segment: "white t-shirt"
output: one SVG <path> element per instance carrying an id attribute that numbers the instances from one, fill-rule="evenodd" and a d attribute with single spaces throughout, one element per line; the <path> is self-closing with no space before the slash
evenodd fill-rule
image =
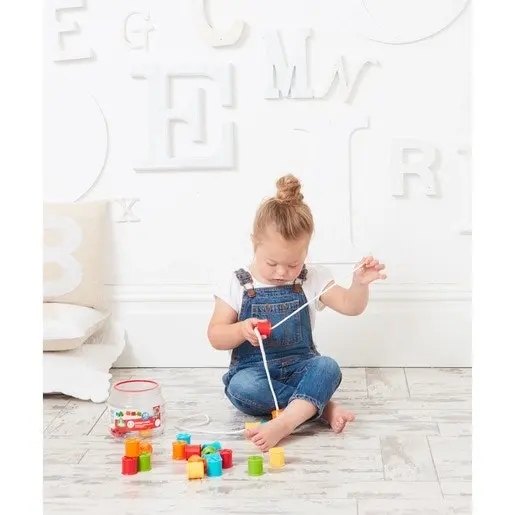
<path id="1" fill-rule="evenodd" d="M 224 301 L 234 309 L 239 316 L 241 307 L 244 289 L 240 284 L 233 269 L 222 277 L 216 284 L 214 295 Z M 333 279 L 332 273 L 328 268 L 318 265 L 306 265 L 307 271 L 307 276 L 302 285 L 303 290 L 306 297 L 306 303 L 321 293 L 324 289 Z M 311 303 L 304 309 L 309 309 L 312 330 L 314 330 L 316 314 L 316 311 L 321 311 L 326 306 L 318 299 Z M 274 285 L 270 285 L 259 282 L 252 276 L 254 288 L 274 287 Z M 244 266 L 243 269 L 250 273 L 249 267 Z"/>

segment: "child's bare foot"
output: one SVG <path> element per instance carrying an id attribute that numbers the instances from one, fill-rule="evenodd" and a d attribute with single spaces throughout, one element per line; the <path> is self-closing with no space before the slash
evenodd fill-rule
<path id="1" fill-rule="evenodd" d="M 274 419 L 273 419 L 266 423 L 247 430 L 244 435 L 248 438 L 251 439 L 253 443 L 263 451 L 267 451 L 274 446 L 284 438 L 294 431 L 289 428 L 291 427 L 287 420 L 286 420 L 280 416 Z"/>
<path id="2" fill-rule="evenodd" d="M 329 401 L 324 410 L 322 416 L 323 419 L 327 421 L 330 425 L 333 431 L 338 434 L 342 432 L 348 422 L 352 422 L 355 418 L 355 414 L 345 409 L 334 402 L 333 401 Z"/>

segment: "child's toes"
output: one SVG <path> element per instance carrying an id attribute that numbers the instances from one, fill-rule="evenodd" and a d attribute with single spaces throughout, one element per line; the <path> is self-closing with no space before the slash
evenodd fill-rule
<path id="1" fill-rule="evenodd" d="M 334 422 L 332 426 L 332 428 L 335 433 L 339 433 L 343 430 L 344 424 L 345 423 L 343 417 L 338 417 Z"/>
<path id="2" fill-rule="evenodd" d="M 246 429 L 245 433 L 245 437 L 248 439 L 250 439 L 254 437 L 258 434 L 259 430 L 258 428 L 254 427 L 255 428 Z"/>
<path id="3" fill-rule="evenodd" d="M 252 438 L 252 442 L 258 445 L 264 441 L 264 439 L 262 435 L 261 434 L 257 434 Z"/>

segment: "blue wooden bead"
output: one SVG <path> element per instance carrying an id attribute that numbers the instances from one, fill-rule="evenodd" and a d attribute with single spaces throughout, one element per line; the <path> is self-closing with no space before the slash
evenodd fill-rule
<path id="1" fill-rule="evenodd" d="M 202 444 L 201 449 L 203 449 L 208 446 L 213 447 L 217 450 L 221 450 L 222 448 L 222 447 L 219 441 L 213 441 L 215 442 L 210 442 Z"/>
<path id="2" fill-rule="evenodd" d="M 179 441 L 185 441 L 188 445 L 191 444 L 191 434 L 187 433 L 180 433 L 176 435 L 176 440 Z"/>
<path id="3" fill-rule="evenodd" d="M 218 452 L 212 454 L 206 455 L 205 459 L 207 463 L 207 477 L 217 477 L 222 475 L 222 459 Z"/>

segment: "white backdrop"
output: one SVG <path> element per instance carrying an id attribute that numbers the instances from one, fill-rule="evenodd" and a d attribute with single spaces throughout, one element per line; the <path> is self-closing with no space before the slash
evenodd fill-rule
<path id="1" fill-rule="evenodd" d="M 325 311 L 317 322 L 316 337 L 321 351 L 333 355 L 344 366 L 469 366 L 471 361 L 470 302 L 470 159 L 469 136 L 470 10 L 465 0 L 377 0 L 285 1 L 163 0 L 108 2 L 98 0 L 45 0 L 44 54 L 45 136 L 45 200 L 68 201 L 108 198 L 113 200 L 113 271 L 109 283 L 116 298 L 119 315 L 128 332 L 129 345 L 118 363 L 124 366 L 226 366 L 228 354 L 211 350 L 205 334 L 212 307 L 211 282 L 219 270 L 246 263 L 251 253 L 249 234 L 255 209 L 263 197 L 274 193 L 276 178 L 292 172 L 303 180 L 305 198 L 314 211 L 317 230 L 309 260 L 330 265 L 337 278 L 347 285 L 352 264 L 370 251 L 387 264 L 388 281 L 374 286 L 366 314 L 350 319 Z"/>

